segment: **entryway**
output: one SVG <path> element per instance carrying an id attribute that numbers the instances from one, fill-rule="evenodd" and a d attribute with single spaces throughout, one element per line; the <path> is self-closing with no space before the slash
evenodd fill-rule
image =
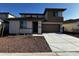
<path id="1" fill-rule="evenodd" d="M 33 33 L 38 33 L 38 22 L 33 22 Z"/>

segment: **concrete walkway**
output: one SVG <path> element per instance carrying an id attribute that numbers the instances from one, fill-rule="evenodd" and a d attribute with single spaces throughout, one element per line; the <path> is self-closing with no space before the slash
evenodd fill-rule
<path id="1" fill-rule="evenodd" d="M 48 43 L 52 51 L 53 52 L 54 52 L 58 55 L 79 55 L 79 38 L 74 37 L 69 35 L 64 34 L 50 33 L 44 33 L 43 35 Z"/>

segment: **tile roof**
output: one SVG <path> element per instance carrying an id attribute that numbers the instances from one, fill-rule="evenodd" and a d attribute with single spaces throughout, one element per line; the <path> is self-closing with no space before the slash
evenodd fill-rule
<path id="1" fill-rule="evenodd" d="M 63 22 L 64 24 L 67 23 L 73 23 L 79 21 L 79 19 L 69 19 L 71 20 L 67 20 Z"/>

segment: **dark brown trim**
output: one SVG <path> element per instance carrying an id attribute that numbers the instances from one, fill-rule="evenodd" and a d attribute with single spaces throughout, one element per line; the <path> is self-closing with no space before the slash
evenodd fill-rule
<path id="1" fill-rule="evenodd" d="M 9 12 L 0 12 L 0 14 L 9 14 Z"/>
<path id="2" fill-rule="evenodd" d="M 46 18 L 41 18 L 29 17 L 19 17 L 17 18 L 9 18 L 6 20 L 28 20 L 35 21 L 33 20 L 40 21 L 38 20 L 44 21 L 45 19 Z"/>
<path id="3" fill-rule="evenodd" d="M 18 13 L 21 15 L 45 15 L 42 13 Z"/>

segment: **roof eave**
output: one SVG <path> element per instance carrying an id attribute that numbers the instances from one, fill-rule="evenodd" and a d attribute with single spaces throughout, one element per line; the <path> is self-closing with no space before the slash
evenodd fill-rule
<path id="1" fill-rule="evenodd" d="M 30 19 L 41 20 L 42 21 L 46 19 L 44 18 L 30 18 L 24 17 L 20 17 L 18 18 L 7 18 L 7 20 L 32 20 Z"/>

